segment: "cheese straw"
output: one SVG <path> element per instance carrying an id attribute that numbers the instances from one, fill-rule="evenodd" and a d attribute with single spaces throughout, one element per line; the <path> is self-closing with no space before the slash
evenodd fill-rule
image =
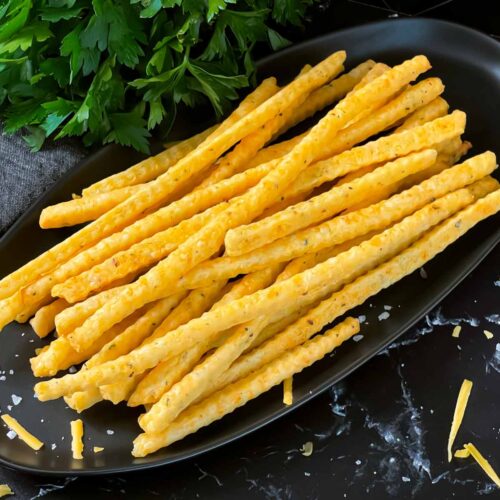
<path id="1" fill-rule="evenodd" d="M 35 387 L 38 397 L 43 400 L 56 398 L 95 385 L 103 385 L 112 381 L 117 374 L 140 373 L 155 366 L 164 358 L 178 354 L 201 338 L 211 338 L 216 339 L 219 333 L 235 325 L 266 314 L 270 314 L 306 293 L 316 294 L 320 297 L 344 283 L 404 249 L 429 228 L 474 200 L 472 194 L 466 189 L 441 198 L 378 235 L 310 269 L 267 288 L 236 300 L 210 311 L 182 326 L 168 335 L 115 360 L 89 370 L 39 383 Z M 471 220 L 472 225 L 478 222 L 477 211 L 481 207 L 480 215 L 484 218 L 499 209 L 494 204 L 500 193 L 495 192 L 476 202 L 472 215 L 466 210 L 459 213 L 467 220 Z M 466 225 L 461 223 L 457 230 Z"/>

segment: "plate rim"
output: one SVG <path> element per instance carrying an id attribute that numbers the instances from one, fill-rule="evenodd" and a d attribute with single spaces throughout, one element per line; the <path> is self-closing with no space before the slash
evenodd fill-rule
<path id="1" fill-rule="evenodd" d="M 144 463 L 133 463 L 123 466 L 77 469 L 42 469 L 12 462 L 0 455 L 0 464 L 9 469 L 46 477 L 58 477 L 101 476 L 144 471 L 179 463 L 218 449 L 225 445 L 247 436 L 286 415 L 323 393 L 333 385 L 339 382 L 393 342 L 421 319 L 426 313 L 415 313 L 408 318 L 401 327 L 393 331 L 383 343 L 363 354 L 356 364 L 351 365 L 322 383 L 311 393 L 304 395 L 291 406 L 282 408 L 260 422 L 250 425 L 243 431 L 235 432 L 209 444 L 196 448 L 196 450 L 177 457 L 166 458 Z M 372 26 L 390 26 L 390 23 L 409 24 L 433 24 L 444 28 L 467 32 L 468 36 L 472 36 L 484 41 L 500 53 L 500 42 L 480 31 L 465 25 L 449 21 L 423 17 L 404 19 L 389 19 L 364 23 L 315 37 L 264 57 L 257 62 L 257 69 L 295 51 L 320 44 L 337 36 Z M 32 204 L 7 230 L 0 239 L 0 248 L 11 241 L 20 226 L 37 210 L 46 204 L 55 190 L 67 183 L 70 177 L 78 174 L 80 170 L 85 169 L 88 162 L 94 162 L 101 154 L 105 154 L 114 149 L 129 149 L 119 145 L 111 144 L 100 148 L 70 169 Z M 481 250 L 475 260 L 468 265 L 465 271 L 451 279 L 439 294 L 435 295 L 427 312 L 438 304 L 469 275 L 500 242 L 500 231 L 489 245 Z"/>

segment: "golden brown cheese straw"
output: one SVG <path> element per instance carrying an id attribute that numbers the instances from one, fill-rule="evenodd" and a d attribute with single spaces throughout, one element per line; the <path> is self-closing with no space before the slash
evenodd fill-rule
<path id="1" fill-rule="evenodd" d="M 66 227 L 94 220 L 121 203 L 132 195 L 138 192 L 145 185 L 138 185 L 125 187 L 114 190 L 78 198 L 47 207 L 42 210 L 39 221 L 40 227 L 44 229 Z"/>
<path id="2" fill-rule="evenodd" d="M 285 354 L 274 362 L 255 373 L 218 393 L 208 400 L 185 411 L 179 418 L 166 432 L 152 435 L 144 434 L 139 435 L 134 441 L 133 456 L 141 457 L 182 438 L 187 435 L 233 411 L 281 382 L 285 379 L 301 371 L 323 357 L 346 340 L 359 331 L 359 321 L 349 318 L 341 324 L 310 341 L 303 346 L 298 346 L 291 352 Z"/>
<path id="3" fill-rule="evenodd" d="M 137 238 L 146 225 L 148 230 L 154 232 L 155 219 L 143 224 L 129 226 L 123 233 L 117 233 L 101 241 L 94 247 L 79 254 L 49 274 L 42 277 L 34 283 L 16 293 L 6 302 L 7 306 L 0 321 L 10 322 L 19 311 L 23 311 L 28 307 L 37 307 L 40 297 L 44 300 L 50 300 L 51 288 L 55 296 L 58 290 L 55 285 L 87 269 L 109 255 L 113 255 L 116 250 L 123 246 L 128 247 L 132 238 Z M 161 251 L 169 253 L 190 236 L 202 227 L 216 215 L 226 209 L 228 203 L 221 203 L 170 228 L 163 234 L 161 240 L 162 246 Z M 112 280 L 111 286 L 132 281 L 127 273 L 123 278 L 116 281 Z M 160 210 L 153 215 L 158 215 Z M 8 303 L 13 300 L 13 304 Z"/>
<path id="4" fill-rule="evenodd" d="M 182 353 L 179 359 L 166 358 L 140 380 L 128 398 L 130 406 L 152 402 L 156 394 L 160 395 L 169 388 L 193 368 L 203 355 L 209 349 L 210 343 L 201 341 L 196 345 Z M 153 333 L 150 337 L 145 340 L 145 344 L 149 344 L 156 339 L 160 338 L 196 317 L 200 316 L 204 312 L 217 300 L 224 288 L 225 282 L 221 282 L 208 287 L 193 291 L 180 303 Z"/>
<path id="5" fill-rule="evenodd" d="M 279 333 L 285 329 L 290 325 L 296 321 L 306 313 L 310 307 L 306 306 L 306 307 L 297 309 L 281 319 L 272 323 L 262 330 L 261 332 L 254 341 L 249 348 L 244 351 L 244 354 L 251 351 Z"/>
<path id="6" fill-rule="evenodd" d="M 77 392 L 69 396 L 64 397 L 66 404 L 72 409 L 79 413 L 102 401 L 103 399 L 102 395 L 98 387 L 94 387 L 88 389 L 84 391 Z"/>
<path id="7" fill-rule="evenodd" d="M 339 254 L 348 250 L 354 246 L 358 245 L 376 235 L 376 230 L 360 237 L 354 238 L 340 244 L 325 248 L 317 252 L 307 254 L 292 260 L 288 264 L 280 277 L 283 279 L 287 279 L 290 277 L 338 255 Z"/>
<path id="8" fill-rule="evenodd" d="M 142 184 L 151 181 L 168 170 L 174 164 L 198 146 L 213 132 L 219 127 L 216 125 L 194 136 L 176 144 L 156 155 L 145 159 L 129 168 L 96 182 L 83 190 L 82 194 L 84 197 L 112 191 L 130 186 Z"/>
<path id="9" fill-rule="evenodd" d="M 448 113 L 449 105 L 443 98 L 437 96 L 437 98 L 412 113 L 400 126 L 396 128 L 394 132 L 397 133 L 407 130 L 446 115 Z"/>
<path id="10" fill-rule="evenodd" d="M 212 139 L 219 135 L 225 131 L 247 115 L 261 104 L 273 96 L 280 90 L 275 77 L 270 77 L 265 79 L 251 92 L 243 99 L 237 107 L 221 124 L 217 125 L 215 129 L 208 138 Z"/>
<path id="11" fill-rule="evenodd" d="M 468 400 L 472 389 L 472 383 L 470 380 L 464 379 L 460 389 L 455 408 L 447 445 L 448 462 L 451 462 L 453 456 L 452 451 L 453 444 L 463 419 Z"/>
<path id="12" fill-rule="evenodd" d="M 360 80 L 353 88 L 349 93 L 353 93 L 380 76 L 387 71 L 390 67 L 383 63 L 375 63 L 365 74 Z"/>
<path id="13" fill-rule="evenodd" d="M 298 145 L 278 163 L 278 165 L 257 184 L 243 195 L 232 200 L 229 208 L 181 245 L 165 259 L 135 282 L 124 292 L 97 311 L 69 336 L 70 341 L 75 349 L 84 349 L 106 330 L 143 305 L 165 294 L 165 289 L 197 264 L 216 253 L 222 245 L 226 231 L 251 220 L 268 206 L 281 194 L 295 177 L 314 160 L 316 155 L 328 144 L 328 136 L 332 135 L 369 105 L 381 102 L 429 67 L 428 60 L 422 56 L 417 57 L 391 69 L 342 101 L 320 121 Z M 313 69 L 297 81 L 313 73 Z"/>
<path id="14" fill-rule="evenodd" d="M 196 317 L 212 306 L 220 297 L 225 288 L 226 282 L 221 281 L 193 291 L 187 295 L 181 303 L 165 319 L 158 327 L 149 338 L 145 339 L 144 343 L 148 344 L 157 339 L 162 337 L 172 330 Z"/>
<path id="15" fill-rule="evenodd" d="M 414 110 L 427 103 L 443 92 L 444 86 L 438 78 L 429 78 L 408 88 L 381 108 L 377 109 L 362 120 L 357 121 L 339 132 L 336 136 L 331 139 L 322 156 L 327 157 L 348 150 L 358 143 L 386 129 Z M 337 164 L 335 160 L 348 166 L 347 172 L 365 165 L 366 163 L 357 164 L 353 162 L 359 154 L 357 149 L 352 153 L 346 152 L 346 154 L 338 159 L 326 160 L 315 165 L 301 174 L 288 190 L 292 194 L 298 192 L 302 189 L 308 190 L 334 178 L 332 172 L 337 176 L 343 175 L 343 170 L 339 174 L 334 170 Z M 400 155 L 430 146 L 437 141 L 422 144 L 415 149 L 410 149 Z M 399 155 L 394 153 L 393 156 L 382 157 L 379 161 L 387 161 Z M 428 136 L 434 136 L 437 130 L 430 130 Z M 400 136 L 404 143 L 406 136 Z M 361 151 L 368 149 L 364 147 Z"/>
<path id="16" fill-rule="evenodd" d="M 52 291 L 52 295 L 66 298 L 72 303 L 84 299 L 92 292 L 132 272 L 146 267 L 159 261 L 176 248 L 174 244 L 183 240 L 171 238 L 173 232 L 176 236 L 180 231 L 172 229 L 164 229 L 120 252 L 115 253 L 106 260 L 60 284 L 55 284 Z M 157 224 L 158 230 L 178 223 L 204 209 L 240 194 L 256 184 L 270 171 L 276 163 L 268 163 L 234 176 L 230 178 L 191 193 L 166 207 L 159 210 L 154 216 L 155 220 L 162 221 Z M 182 235 L 186 238 L 195 231 L 183 230 Z M 223 207 L 211 211 L 212 216 L 221 211 Z M 198 229 L 203 226 L 196 223 L 192 226 Z M 208 220 L 205 215 L 203 219 Z"/>
<path id="17" fill-rule="evenodd" d="M 201 188 L 220 181 L 229 177 L 235 173 L 241 171 L 252 157 L 267 143 L 273 138 L 279 130 L 283 128 L 286 124 L 294 115 L 298 107 L 302 105 L 309 95 L 306 93 L 300 95 L 284 110 L 262 126 L 241 140 L 235 147 L 235 148 L 219 160 L 215 168 L 205 180 L 200 185 L 197 189 Z M 344 70 L 343 66 L 337 67 L 337 74 Z M 301 72 L 300 76 L 308 72 Z"/>
<path id="18" fill-rule="evenodd" d="M 328 146 L 328 156 L 337 155 L 315 164 L 300 175 L 289 188 L 288 194 L 292 195 L 318 186 L 325 182 L 333 180 L 359 168 L 390 160 L 418 150 L 430 147 L 437 147 L 436 144 L 459 135 L 465 130 L 465 113 L 457 111 L 448 116 L 406 131 L 400 135 L 394 134 L 355 148 L 352 146 L 387 128 L 411 110 L 419 107 L 431 96 L 438 95 L 444 88 L 440 80 L 431 78 L 410 87 L 386 105 L 372 113 L 367 117 L 340 131 Z"/>
<path id="19" fill-rule="evenodd" d="M 34 290 L 29 290 L 28 297 L 29 301 L 36 301 L 38 307 L 37 297 L 47 296 L 51 286 L 79 273 L 100 262 L 120 251 L 172 224 L 167 215 L 173 209 L 167 206 L 165 210 L 161 209 L 119 232 L 104 239 L 95 246 L 80 253 L 49 276 L 44 277 Z M 340 131 L 340 136 L 345 137 L 340 141 L 334 141 L 328 146 L 334 148 L 330 152 L 344 149 L 348 146 L 356 143 L 383 129 L 417 106 L 441 92 L 443 87 L 438 79 L 427 79 L 404 92 L 397 98 L 365 119 L 344 131 Z M 343 171 L 330 162 L 325 164 L 320 162 L 311 169 L 316 173 L 305 179 L 300 176 L 299 189 L 310 184 L 310 188 L 327 180 L 329 175 L 335 174 L 342 175 Z M 201 214 L 178 225 L 179 230 L 176 234 L 188 235 L 192 234 L 195 228 L 202 227 L 205 223 L 205 215 Z M 352 164 L 352 154 L 346 158 L 340 157 L 340 165 L 347 165 L 350 169 L 358 167 L 364 163 Z M 14 304 L 11 308 L 17 311 L 16 306 L 21 309 L 26 302 L 26 297 L 21 304 L 22 297 L 12 297 Z M 388 159 L 396 156 L 401 150 L 401 145 L 399 139 L 392 148 L 393 155 L 386 155 Z M 439 130 L 429 129 L 427 137 L 439 137 Z M 423 149 L 426 145 L 417 141 L 412 143 L 414 149 Z M 170 234 L 173 241 L 178 241 L 173 229 Z M 167 254 L 172 245 L 163 245 Z M 403 135 L 402 138 L 402 143 L 406 143 Z M 268 165 L 270 170 L 275 165 Z M 11 320 L 7 317 L 6 322 Z M 179 227 L 183 225 L 188 227 Z M 182 217 L 186 216 L 185 212 Z"/>
<path id="20" fill-rule="evenodd" d="M 398 189 L 403 190 L 408 188 L 442 172 L 443 171 L 456 163 L 468 152 L 472 145 L 467 141 L 461 141 L 457 136 L 458 142 L 456 145 L 456 151 L 447 153 L 448 154 L 439 153 L 435 164 L 428 169 L 410 176 L 399 183 Z"/>
<path id="21" fill-rule="evenodd" d="M 123 401 L 126 401 L 134 390 L 137 384 L 140 380 L 142 378 L 141 375 L 136 375 L 128 378 L 122 381 L 111 384 L 104 385 L 99 388 L 103 399 L 111 402 L 115 405 Z"/>
<path id="22" fill-rule="evenodd" d="M 425 231 L 441 220 L 472 201 L 473 197 L 467 190 L 462 190 L 435 201 L 392 227 L 357 246 L 289 279 L 275 284 L 267 288 L 214 309 L 150 344 L 139 348 L 116 360 L 85 371 L 40 383 L 36 385 L 36 393 L 41 400 L 52 399 L 77 391 L 96 384 L 100 385 L 111 382 L 117 374 L 121 376 L 144 371 L 154 366 L 167 357 L 176 355 L 200 339 L 216 338 L 219 333 L 234 325 L 268 314 L 285 307 L 302 294 L 308 293 L 312 298 L 321 297 L 403 249 Z M 498 209 L 493 205 L 500 192 L 495 192 L 497 196 L 489 195 L 475 204 L 476 209 L 481 208 L 480 214 L 485 217 Z M 465 210 L 460 213 L 464 217 L 469 213 Z M 494 155 L 489 153 L 494 161 Z"/>
<path id="23" fill-rule="evenodd" d="M 38 309 L 47 305 L 51 302 L 51 297 L 47 294 L 40 299 L 37 297 L 32 297 L 28 308 L 26 307 L 26 303 L 23 299 L 23 293 L 18 292 L 8 297 L 0 300 L 0 330 L 7 324 L 15 319 L 20 322 L 24 322 L 34 315 Z"/>
<path id="24" fill-rule="evenodd" d="M 496 202 L 494 197 L 469 207 L 433 229 L 410 247 L 395 257 L 352 282 L 308 312 L 295 323 L 291 325 L 259 347 L 241 357 L 225 372 L 219 376 L 212 386 L 212 390 L 216 391 L 260 368 L 285 352 L 304 342 L 325 325 L 393 284 L 422 266 L 477 223 L 498 210 L 498 205 L 499 191 L 496 191 Z M 208 397 L 210 391 L 201 396 Z"/>
<path id="25" fill-rule="evenodd" d="M 23 323 L 29 319 L 40 308 L 50 303 L 52 298 L 51 293 L 50 294 L 52 285 L 55 281 L 55 275 L 63 269 L 61 267 L 54 272 L 41 277 L 35 282 L 20 290 L 7 299 L 0 300 L 0 304 L 3 306 L 0 310 L 0 325 L 6 324 L 14 319 L 19 322 Z M 135 275 L 128 275 L 123 278 L 112 282 L 107 286 L 97 290 L 99 292 L 112 287 L 118 286 L 124 283 L 128 283 L 134 279 Z"/>
<path id="26" fill-rule="evenodd" d="M 192 402 L 200 398 L 202 393 L 209 392 L 218 373 L 223 372 L 238 355 L 261 343 L 278 331 L 280 331 L 279 326 L 285 320 L 292 322 L 296 313 L 306 310 L 311 302 L 308 297 L 303 297 L 299 302 L 279 311 L 277 315 L 259 318 L 241 325 L 233 330 L 227 332 L 232 334 L 218 345 L 222 347 L 211 356 L 191 374 L 176 385 L 174 390 L 164 396 L 163 400 L 167 401 L 171 413 L 176 411 L 174 405 L 185 407 Z M 336 255 L 347 248 L 337 248 L 336 253 L 329 249 L 328 253 L 317 254 L 306 262 L 291 262 L 279 275 L 277 280 L 281 281 L 316 264 L 331 256 Z M 273 266 L 251 274 L 247 274 L 243 280 L 251 284 L 253 292 L 270 284 L 273 280 L 280 267 Z M 167 392 L 166 386 L 162 391 L 160 372 L 163 363 L 159 363 L 148 375 L 157 374 L 156 378 L 147 386 L 148 396 L 147 401 L 139 400 L 143 403 L 148 402 L 154 403 L 159 400 L 161 396 Z M 218 307 L 247 294 L 249 291 L 247 287 L 237 286 L 222 298 L 214 307 Z M 204 380 L 203 385 L 196 383 L 196 379 Z M 169 418 L 166 414 L 162 414 L 161 420 Z M 205 372 L 205 376 L 200 376 L 201 371 Z M 193 378 L 196 386 L 192 388 Z M 142 384 L 147 384 L 145 378 Z M 223 346 L 224 343 L 233 345 Z M 192 349 L 199 349 L 199 345 Z M 164 377 L 168 375 L 164 372 Z"/>
<path id="27" fill-rule="evenodd" d="M 344 176 L 335 183 L 336 186 L 340 186 L 344 184 L 348 183 L 371 172 L 380 166 L 380 164 L 372 164 L 374 165 L 369 165 L 350 172 Z"/>
<path id="28" fill-rule="evenodd" d="M 261 282 L 261 273 L 265 273 L 269 272 L 268 268 L 264 270 L 247 274 L 238 280 L 231 283 L 231 287 L 213 307 L 215 308 L 247 295 L 251 294 L 262 288 L 260 284 Z"/>
<path id="29" fill-rule="evenodd" d="M 219 276 L 233 276 L 243 273 L 256 271 L 274 263 L 288 261 L 305 253 L 310 254 L 352 239 L 369 232 L 381 229 L 400 219 L 445 194 L 477 181 L 491 173 L 496 167 L 495 163 L 480 155 L 445 170 L 433 177 L 385 200 L 357 211 L 341 215 L 323 223 L 282 238 L 249 253 L 234 257 L 224 256 L 199 265 L 178 282 L 180 287 L 197 287 Z"/>
<path id="30" fill-rule="evenodd" d="M 245 170 L 248 170 L 264 163 L 266 163 L 279 158 L 289 153 L 307 134 L 306 132 L 288 140 L 273 144 L 262 149 L 255 155 L 255 157 L 248 162 Z"/>
<path id="31" fill-rule="evenodd" d="M 170 195 L 183 187 L 194 175 L 210 165 L 223 153 L 244 137 L 257 129 L 282 111 L 300 95 L 319 87 L 328 81 L 345 59 L 345 52 L 336 52 L 314 67 L 307 73 L 297 79 L 212 140 L 206 140 L 194 150 L 180 160 L 155 180 L 149 183 L 137 193 L 96 220 L 0 281 L 0 298 L 8 297 L 22 286 L 31 282 L 54 267 L 103 238 L 122 229 L 136 220 L 145 211 L 168 199 Z"/>
<path id="32" fill-rule="evenodd" d="M 147 308 L 144 314 L 138 318 L 136 322 L 131 325 L 105 345 L 85 363 L 84 368 L 88 369 L 116 358 L 131 351 L 152 335 L 166 319 L 165 317 L 180 303 L 186 293 L 180 293 L 166 298 L 157 302 L 151 307 Z M 99 393 L 104 399 L 109 400 L 116 404 L 126 399 L 131 394 L 142 377 L 135 376 L 100 387 Z M 79 408 L 84 409 L 94 404 L 95 396 L 91 389 L 89 394 L 85 396 L 81 392 L 78 399 L 71 402 Z"/>
<path id="33" fill-rule="evenodd" d="M 323 183 L 341 176 L 361 166 L 373 164 L 389 160 L 408 153 L 428 147 L 432 144 L 461 134 L 465 127 L 465 113 L 457 111 L 450 115 L 399 134 L 392 134 L 339 155 L 331 159 L 316 163 L 313 167 L 303 172 L 289 190 L 289 194 L 306 191 Z M 225 239 L 226 251 L 227 255 L 237 255 L 248 252 L 262 245 L 262 241 L 257 239 L 256 233 L 263 234 L 260 232 L 264 227 L 273 226 L 273 230 L 277 228 L 278 220 L 288 216 L 292 210 L 291 208 L 286 211 L 264 220 L 228 231 Z M 282 230 L 279 234 L 273 235 L 271 241 L 285 234 Z"/>
<path id="34" fill-rule="evenodd" d="M 136 321 L 140 315 L 141 311 L 139 311 L 107 331 L 95 342 L 86 349 L 78 352 L 71 345 L 66 337 L 59 337 L 51 342 L 47 348 L 42 350 L 34 357 L 30 359 L 31 366 L 34 376 L 39 377 L 43 377 L 54 376 L 58 371 L 67 369 L 72 366 L 86 361 L 125 329 Z"/>
<path id="35" fill-rule="evenodd" d="M 375 62 L 371 60 L 367 60 L 354 68 L 347 73 L 342 75 L 311 93 L 306 100 L 293 114 L 279 132 L 279 135 L 322 109 L 341 99 L 358 84 L 361 80 L 374 66 Z"/>
<path id="36" fill-rule="evenodd" d="M 164 392 L 169 390 L 175 384 L 181 380 L 197 365 L 204 354 L 209 350 L 210 344 L 206 342 L 201 342 L 196 345 L 183 352 L 179 357 L 172 357 L 162 362 L 158 365 L 138 383 L 134 390 L 129 397 L 127 404 L 132 407 L 157 402 Z"/>
<path id="37" fill-rule="evenodd" d="M 257 318 L 236 327 L 227 340 L 201 363 L 166 392 L 140 420 L 141 427 L 146 431 L 157 432 L 164 429 L 176 418 L 178 414 L 193 402 L 211 383 L 214 377 L 228 368 L 231 364 L 252 342 L 267 324 L 272 321 L 271 316 Z M 266 273 L 259 273 L 263 276 L 262 289 L 271 284 L 275 279 L 283 266 L 276 265 Z"/>
<path id="38" fill-rule="evenodd" d="M 159 400 L 161 396 L 190 371 L 198 362 L 202 356 L 209 348 L 212 342 L 206 342 L 202 341 L 182 353 L 180 359 L 170 358 L 161 362 L 148 373 L 139 383 L 137 387 L 130 397 L 128 404 L 133 407 L 142 404 L 153 403 Z M 222 288 L 222 282 L 207 289 L 203 288 L 192 292 L 172 315 L 158 329 L 152 339 L 159 338 L 206 311 Z M 260 272 L 247 275 L 217 302 L 213 307 L 217 307 L 267 286 L 273 279 L 274 271 L 269 268 Z"/>
<path id="39" fill-rule="evenodd" d="M 114 359 L 133 350 L 152 334 L 179 303 L 185 295 L 183 292 L 179 294 L 172 295 L 155 303 L 148 307 L 146 311 L 135 322 L 129 326 L 105 345 L 84 364 L 87 369 L 92 367 Z"/>
<path id="40" fill-rule="evenodd" d="M 55 318 L 55 324 L 57 332 L 59 336 L 64 336 L 74 330 L 77 326 L 81 325 L 86 318 L 100 307 L 114 295 L 116 294 L 121 287 L 116 287 L 101 292 L 86 299 L 85 301 L 74 304 L 59 313 Z"/>
<path id="41" fill-rule="evenodd" d="M 348 95 L 354 93 L 383 74 L 391 68 L 383 63 L 376 63 L 353 88 Z M 368 106 L 355 118 L 347 124 L 350 125 L 357 121 L 361 121 L 367 116 L 375 109 L 381 106 L 384 102 L 378 102 Z"/>
<path id="42" fill-rule="evenodd" d="M 176 415 L 194 401 L 200 398 L 202 394 L 209 392 L 218 374 L 223 373 L 238 356 L 252 347 L 263 342 L 276 331 L 276 325 L 272 328 L 267 328 L 269 324 L 279 322 L 292 316 L 299 310 L 303 311 L 312 304 L 308 296 L 304 296 L 298 301 L 271 316 L 260 317 L 239 326 L 233 330 L 231 334 L 217 350 L 181 380 L 170 390 L 165 389 L 161 394 L 158 389 L 154 391 L 150 388 L 161 388 L 160 382 L 162 378 L 158 376 L 148 387 L 149 398 L 145 402 L 156 402 L 163 395 L 158 405 L 153 405 L 150 417 L 143 416 L 140 422 L 142 427 L 143 420 L 147 424 L 149 418 L 158 430 L 158 421 L 162 427 L 174 419 Z M 352 243 L 327 250 L 316 254 L 306 261 L 292 262 L 280 274 L 275 281 L 282 281 L 331 257 L 349 248 Z M 263 288 L 271 283 L 281 268 L 276 265 L 250 275 L 246 275 L 246 279 L 253 279 L 254 289 Z M 237 298 L 233 293 L 230 299 L 226 296 L 213 307 L 217 307 Z M 159 371 L 162 362 L 150 372 L 146 378 Z M 146 379 L 142 381 L 146 385 Z"/>
<path id="43" fill-rule="evenodd" d="M 275 78 L 267 78 L 259 86 L 243 99 L 238 106 L 222 124 L 218 124 L 194 136 L 176 144 L 156 156 L 147 159 L 123 171 L 97 182 L 83 190 L 82 194 L 85 196 L 126 186 L 140 184 L 154 179 L 164 173 L 167 169 L 189 153 L 208 138 L 213 138 L 222 133 L 259 105 L 277 92 L 278 88 Z"/>
<path id="44" fill-rule="evenodd" d="M 90 251 L 80 254 L 56 271 L 51 278 L 53 296 L 57 296 L 60 291 L 61 295 L 68 288 L 66 295 L 75 301 L 84 297 L 97 287 L 91 283 L 88 290 L 83 293 L 85 280 L 90 279 L 95 271 L 101 283 L 115 283 L 114 277 L 123 276 L 123 280 L 130 273 L 149 267 L 147 263 L 155 262 L 154 255 L 167 255 L 174 250 L 184 241 L 203 227 L 215 216 L 223 212 L 228 206 L 227 202 L 222 202 L 172 227 L 158 232 L 151 237 L 144 240 L 130 251 L 113 252 L 122 246 L 126 247 L 130 246 L 129 231 L 122 235 L 118 233 L 111 237 L 112 241 L 105 243 L 95 252 Z M 160 217 L 167 214 L 160 209 L 155 215 Z M 111 264 L 112 268 L 110 277 L 106 272 Z M 42 291 L 46 290 L 42 281 Z M 153 220 L 149 227 L 154 228 Z M 77 274 L 73 281 L 69 279 Z M 85 271 L 90 268 L 89 273 Z"/>
<path id="45" fill-rule="evenodd" d="M 311 300 L 301 297 L 300 301 L 295 303 L 296 309 L 288 315 L 294 317 L 296 312 L 301 312 L 288 324 L 283 324 L 282 329 L 269 328 L 262 331 L 251 345 L 259 346 L 277 333 L 287 329 L 286 333 L 277 336 L 278 345 L 282 337 L 288 338 L 292 336 L 296 342 L 294 346 L 304 342 L 334 319 L 328 305 L 328 301 L 321 302 L 315 297 Z M 254 362 L 259 359 L 260 350 L 256 349 L 239 358 L 226 370 L 220 373 L 199 395 L 195 402 L 200 401 L 210 394 L 218 390 L 239 378 L 245 376 L 253 370 L 262 367 Z M 281 274 L 279 279 L 286 279 L 300 272 L 339 254 L 364 241 L 359 238 L 346 243 L 290 262 Z M 297 325 L 293 325 L 289 331 L 287 327 L 298 320 Z M 272 348 L 275 344 L 273 339 L 271 346 L 271 352 L 275 352 Z M 264 348 L 267 353 L 267 343 Z"/>
<path id="46" fill-rule="evenodd" d="M 387 187 L 409 175 L 429 167 L 435 162 L 437 154 L 434 150 L 426 150 L 396 159 L 349 183 L 334 187 L 330 190 L 301 203 L 292 206 L 265 219 L 229 232 L 226 236 L 225 242 L 229 253 L 238 255 L 241 246 L 252 249 L 260 247 L 282 237 L 329 218 L 354 204 L 361 202 L 370 192 Z M 240 241 L 245 243 L 240 246 Z"/>
<path id="47" fill-rule="evenodd" d="M 56 299 L 55 301 L 39 309 L 33 318 L 30 320 L 30 324 L 38 337 L 43 338 L 47 336 L 55 327 L 55 320 L 56 316 L 66 309 L 70 305 L 63 299 Z"/>

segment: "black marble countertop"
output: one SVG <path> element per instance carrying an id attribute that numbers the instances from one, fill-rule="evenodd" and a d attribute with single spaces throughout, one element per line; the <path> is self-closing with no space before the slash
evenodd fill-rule
<path id="1" fill-rule="evenodd" d="M 112 477 L 51 479 L 27 475 L 0 468 L 0 483 L 8 483 L 20 499 L 112 499 L 200 498 L 327 499 L 404 498 L 427 499 L 467 499 L 478 497 L 498 498 L 499 492 L 471 460 L 447 462 L 445 449 L 452 413 L 463 378 L 473 379 L 474 386 L 460 434 L 459 443 L 473 441 L 500 471 L 499 436 L 500 432 L 500 251 L 498 247 L 434 310 L 414 328 L 383 352 L 324 394 L 284 418 L 245 438 L 191 461 L 147 472 Z M 367 21 L 409 15 L 422 15 L 453 20 L 479 29 L 500 39 L 500 19 L 493 14 L 494 2 L 475 2 L 474 10 L 458 1 L 420 0 L 347 1 L 336 0 L 320 7 L 308 27 L 306 37 Z M 313 454 L 307 458 L 299 449 L 308 441 L 313 443 Z M 458 340 L 450 335 L 456 324 L 463 326 Z M 482 332 L 487 329 L 495 336 L 489 341 Z"/>

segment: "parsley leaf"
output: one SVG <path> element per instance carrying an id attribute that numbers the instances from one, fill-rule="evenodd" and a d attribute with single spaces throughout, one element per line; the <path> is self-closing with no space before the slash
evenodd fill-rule
<path id="1" fill-rule="evenodd" d="M 126 146 L 130 146 L 142 152 L 149 153 L 149 144 L 148 139 L 151 135 L 145 128 L 146 123 L 139 112 L 133 111 L 128 113 L 114 113 L 110 115 L 110 119 L 112 127 L 112 131 L 104 138 L 104 143 L 115 142 Z"/>
<path id="2" fill-rule="evenodd" d="M 247 77 L 243 76 L 227 76 L 220 74 L 209 73 L 208 67 L 201 62 L 192 62 L 187 64 L 189 72 L 194 78 L 190 80 L 188 85 L 190 89 L 197 91 L 207 96 L 217 113 L 221 115 L 228 109 L 229 101 L 237 98 L 238 96 L 236 89 L 245 87 L 248 83 Z"/>
<path id="3" fill-rule="evenodd" d="M 7 41 L 0 43 L 0 54 L 9 53 L 13 53 L 20 49 L 20 50 L 25 51 L 30 48 L 35 40 L 41 42 L 46 40 L 52 36 L 52 34 L 47 23 L 39 22 L 21 29 L 18 33 Z"/>
<path id="4" fill-rule="evenodd" d="M 267 47 L 277 51 L 290 43 L 282 36 L 280 26 L 290 24 L 300 27 L 311 0 L 1 0 L 0 5 L 0 117 L 7 133 L 22 131 L 25 140 L 34 149 L 39 149 L 47 137 L 57 139 L 68 136 L 81 136 L 85 145 L 117 142 L 146 152 L 151 132 L 167 134 L 176 118 L 179 106 L 194 107 L 209 102 L 219 117 L 229 110 L 231 101 L 237 99 L 240 89 L 254 82 L 253 51 Z"/>

